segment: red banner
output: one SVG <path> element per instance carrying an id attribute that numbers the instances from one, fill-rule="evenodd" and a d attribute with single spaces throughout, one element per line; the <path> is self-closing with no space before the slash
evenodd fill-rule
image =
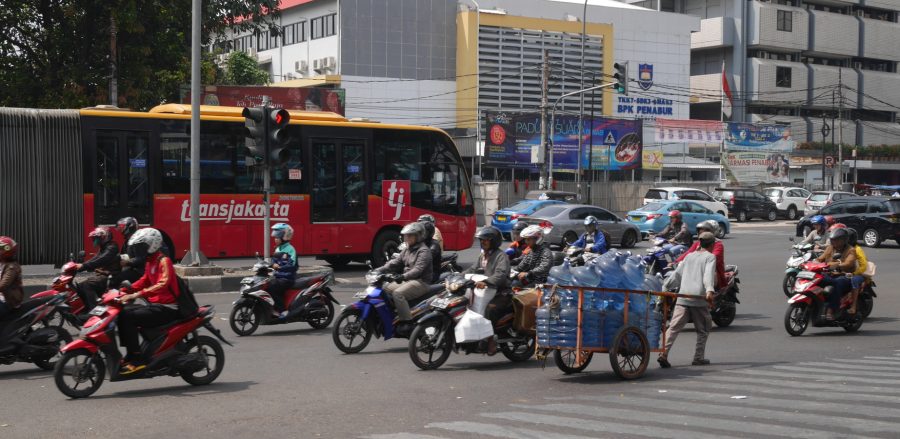
<path id="1" fill-rule="evenodd" d="M 411 221 L 411 209 L 410 205 L 411 191 L 411 182 L 408 180 L 384 180 L 382 183 L 382 221 Z"/>
<path id="2" fill-rule="evenodd" d="M 201 94 L 201 104 L 210 105 L 241 107 L 261 106 L 267 96 L 272 107 L 299 110 L 334 112 L 341 115 L 345 115 L 345 89 L 334 89 L 299 87 L 232 86 L 205 86 Z M 185 93 L 182 100 L 186 104 L 190 104 L 190 93 Z"/>
<path id="3" fill-rule="evenodd" d="M 656 142 L 661 143 L 719 143 L 723 141 L 725 137 L 725 127 L 723 123 L 719 121 L 705 120 L 682 120 L 666 119 L 656 118 Z"/>

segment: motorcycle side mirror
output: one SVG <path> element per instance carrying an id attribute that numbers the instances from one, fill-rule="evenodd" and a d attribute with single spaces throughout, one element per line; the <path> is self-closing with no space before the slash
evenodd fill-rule
<path id="1" fill-rule="evenodd" d="M 131 283 L 130 281 L 126 280 L 125 280 L 121 282 L 120 287 L 122 289 L 130 289 L 132 284 Z"/>
<path id="2" fill-rule="evenodd" d="M 84 261 L 85 255 L 86 254 L 85 251 L 81 250 L 83 251 L 79 251 L 76 257 L 75 262 L 81 263 Z"/>
<path id="3" fill-rule="evenodd" d="M 793 236 L 791 236 L 788 238 L 790 242 L 794 242 L 795 240 Z"/>
<path id="4" fill-rule="evenodd" d="M 370 269 L 374 269 L 373 265 L 371 260 L 367 259 L 365 262 L 365 265 Z"/>

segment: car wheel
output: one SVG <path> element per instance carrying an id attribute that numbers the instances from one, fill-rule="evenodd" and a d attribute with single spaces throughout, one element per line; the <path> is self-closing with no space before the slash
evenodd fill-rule
<path id="1" fill-rule="evenodd" d="M 881 244 L 882 240 L 880 233 L 876 230 L 871 228 L 865 230 L 863 234 L 863 239 L 866 245 L 866 246 L 875 248 Z"/>
<path id="2" fill-rule="evenodd" d="M 718 211 L 717 210 L 717 214 L 721 215 L 725 217 L 727 217 L 727 216 L 724 211 L 720 211 L 722 210 Z"/>
<path id="3" fill-rule="evenodd" d="M 632 230 L 628 230 L 630 231 L 626 231 L 621 241 L 621 248 L 633 248 L 637 241 L 637 234 Z"/>
<path id="4" fill-rule="evenodd" d="M 767 213 L 767 220 L 770 221 L 775 221 L 777 218 L 777 210 L 773 209 Z"/>
<path id="5" fill-rule="evenodd" d="M 791 207 L 790 205 L 787 211 L 787 219 L 790 220 L 794 220 L 798 217 L 798 212 L 796 207 L 792 205 Z"/>
<path id="6" fill-rule="evenodd" d="M 720 239 L 723 239 L 726 235 L 726 226 L 724 223 L 720 222 L 719 224 L 718 222 L 718 229 L 716 237 Z"/>
<path id="7" fill-rule="evenodd" d="M 739 211 L 736 218 L 738 222 L 746 222 L 749 218 L 747 211 L 743 210 Z"/>

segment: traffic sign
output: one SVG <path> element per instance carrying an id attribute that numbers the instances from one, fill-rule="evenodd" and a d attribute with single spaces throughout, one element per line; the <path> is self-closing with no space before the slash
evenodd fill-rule
<path id="1" fill-rule="evenodd" d="M 829 155 L 825 157 L 825 165 L 830 168 L 833 168 L 835 163 L 835 158 L 832 156 Z"/>

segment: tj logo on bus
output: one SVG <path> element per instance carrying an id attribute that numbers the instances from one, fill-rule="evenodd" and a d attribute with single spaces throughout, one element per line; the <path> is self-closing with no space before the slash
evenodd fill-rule
<path id="1" fill-rule="evenodd" d="M 407 197 L 409 196 L 411 184 L 409 180 L 384 180 L 382 183 L 382 212 L 384 221 L 398 221 L 396 220 L 406 221 L 410 220 L 410 213 L 411 209 L 408 206 Z"/>

